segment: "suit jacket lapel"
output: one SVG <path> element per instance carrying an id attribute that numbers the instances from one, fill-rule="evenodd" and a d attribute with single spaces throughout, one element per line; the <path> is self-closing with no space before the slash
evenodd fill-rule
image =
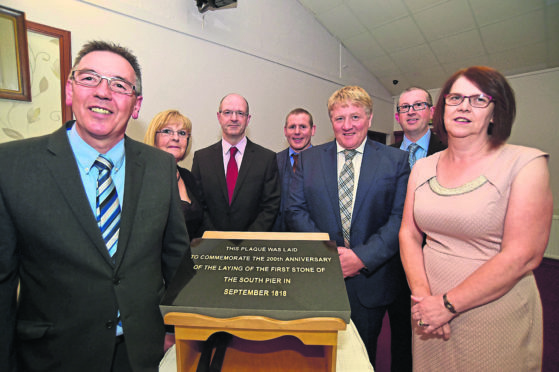
<path id="1" fill-rule="evenodd" d="M 229 200 L 225 175 L 225 172 L 223 160 L 223 149 L 221 141 L 213 145 L 211 149 L 213 153 L 209 160 L 210 162 L 209 166 L 215 170 L 213 173 L 217 183 L 216 183 L 227 205 L 229 204 Z"/>
<path id="2" fill-rule="evenodd" d="M 252 142 L 247 138 L 247 142 L 243 156 L 233 195 L 232 204 L 234 203 L 238 196 L 238 191 L 241 189 L 242 185 L 246 179 L 250 169 L 254 158 L 254 147 Z"/>
<path id="3" fill-rule="evenodd" d="M 76 219 L 81 225 L 88 236 L 99 251 L 106 259 L 109 264 L 111 260 L 87 198 L 77 164 L 67 137 L 66 129 L 74 124 L 72 122 L 53 133 L 50 137 L 47 149 L 52 156 L 45 157 L 44 165 L 51 173 L 54 181 L 57 185 L 61 194 L 74 214 Z"/>
<path id="4" fill-rule="evenodd" d="M 332 208 L 335 212 L 336 216 L 336 220 L 341 232 L 341 219 L 339 205 L 338 186 L 337 163 L 337 148 L 335 140 L 323 148 L 323 153 L 321 157 L 322 174 L 324 175 L 324 183 L 330 200 L 332 204 Z"/>
<path id="5" fill-rule="evenodd" d="M 114 257 L 117 267 L 121 262 L 123 257 L 130 237 L 134 221 L 142 187 L 145 168 L 145 161 L 142 155 L 141 147 L 137 146 L 135 142 L 125 136 L 125 147 L 126 161 L 124 199 L 121 203 L 121 217 L 118 246 L 117 251 Z"/>
<path id="6" fill-rule="evenodd" d="M 375 178 L 379 165 L 378 159 L 375 159 L 378 153 L 378 145 L 371 140 L 367 139 L 364 149 L 359 176 L 359 181 L 357 187 L 356 199 L 352 213 L 352 223 L 357 220 L 356 218 L 361 210 L 363 205 L 365 205 L 364 200 L 368 193 L 370 188 L 375 184 Z"/>

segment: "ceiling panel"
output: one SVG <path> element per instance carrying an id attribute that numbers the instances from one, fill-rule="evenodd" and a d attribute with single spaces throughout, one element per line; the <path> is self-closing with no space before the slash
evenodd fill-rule
<path id="1" fill-rule="evenodd" d="M 422 32 L 428 40 L 434 40 L 474 29 L 476 26 L 474 19 L 466 0 L 454 0 L 449 2 L 441 4 L 417 13 L 413 16 Z"/>
<path id="2" fill-rule="evenodd" d="M 477 29 L 454 35 L 447 38 L 436 40 L 430 43 L 431 47 L 437 59 L 441 63 L 448 63 L 482 55 L 486 54 L 480 35 Z"/>
<path id="3" fill-rule="evenodd" d="M 415 23 L 410 17 L 405 17 L 405 18 L 397 20 L 374 29 L 371 33 L 374 39 L 388 52 L 392 52 L 422 44 L 426 42 Z"/>
<path id="4" fill-rule="evenodd" d="M 341 41 L 350 53 L 356 58 L 395 96 L 409 85 L 419 85 L 429 89 L 437 88 L 456 70 L 473 65 L 488 65 L 498 69 L 505 75 L 516 74 L 550 68 L 559 67 L 559 0 L 299 0 L 335 38 Z M 392 80 L 399 80 L 395 86 Z"/>
<path id="5" fill-rule="evenodd" d="M 336 30 L 336 37 L 341 40 L 360 34 L 366 31 L 366 28 L 360 23 L 355 21 L 355 16 L 350 11 L 348 7 L 344 5 L 340 5 L 323 13 L 317 14 L 316 16 L 321 23 L 329 30 Z"/>

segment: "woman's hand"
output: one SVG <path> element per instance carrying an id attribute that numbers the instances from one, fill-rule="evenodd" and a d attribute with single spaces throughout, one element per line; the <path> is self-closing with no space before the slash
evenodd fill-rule
<path id="1" fill-rule="evenodd" d="M 451 313 L 444 305 L 444 302 L 441 295 L 420 297 L 412 295 L 411 298 L 415 303 L 411 309 L 412 317 L 417 323 L 419 332 L 426 334 L 434 334 L 444 338 L 447 341 L 450 337 L 451 332 L 449 323 L 456 315 Z"/>

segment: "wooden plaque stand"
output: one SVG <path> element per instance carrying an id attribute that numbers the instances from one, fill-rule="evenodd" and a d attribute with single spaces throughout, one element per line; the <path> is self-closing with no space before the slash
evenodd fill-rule
<path id="1" fill-rule="evenodd" d="M 196 371 L 202 348 L 203 342 L 216 332 L 227 332 L 235 336 L 227 350 L 222 368 L 222 372 L 233 371 L 335 371 L 338 331 L 346 329 L 346 324 L 342 319 L 321 317 L 282 321 L 261 316 L 241 316 L 227 319 L 210 317 L 198 314 L 171 312 L 165 315 L 165 323 L 175 325 L 177 372 L 185 372 Z M 202 238 L 223 239 L 305 240 L 329 240 L 328 235 L 323 233 L 261 233 L 233 232 L 206 232 Z"/>
<path id="2" fill-rule="evenodd" d="M 168 313 L 165 317 L 165 323 L 175 325 L 177 372 L 195 372 L 200 356 L 203 342 L 216 332 L 227 332 L 236 336 L 227 350 L 222 369 L 223 372 L 230 371 L 335 371 L 338 331 L 346 328 L 345 322 L 338 318 L 311 318 L 288 321 L 282 321 L 260 316 L 244 316 L 226 319 L 216 318 L 190 313 Z M 300 340 L 304 345 L 291 338 L 277 339 L 284 336 L 292 336 Z M 256 345 L 253 341 L 267 341 Z"/>

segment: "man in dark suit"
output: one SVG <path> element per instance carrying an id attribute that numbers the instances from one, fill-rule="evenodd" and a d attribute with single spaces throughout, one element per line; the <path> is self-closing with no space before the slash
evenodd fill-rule
<path id="1" fill-rule="evenodd" d="M 76 120 L 47 136 L 3 144 L 0 148 L 0 280 L 0 363 L 3 371 L 157 371 L 162 356 L 165 331 L 159 307 L 160 297 L 183 258 L 191 261 L 187 232 L 181 212 L 176 179 L 176 163 L 170 155 L 126 137 L 125 132 L 130 117 L 137 118 L 142 103 L 140 70 L 136 57 L 123 47 L 105 42 L 89 42 L 80 50 L 66 85 L 66 100 L 72 107 Z M 103 202 L 105 185 L 113 206 L 106 211 Z M 103 225 L 108 212 L 112 212 L 108 230 Z M 16 305 L 18 281 L 21 289 Z M 103 161 L 107 168 L 97 168 Z"/>
<path id="2" fill-rule="evenodd" d="M 331 239 L 337 242 L 339 255 L 351 309 L 351 317 L 366 346 L 371 362 L 375 364 L 377 341 L 386 307 L 393 302 L 405 283 L 396 271 L 399 264 L 398 239 L 409 171 L 407 156 L 404 152 L 367 139 L 367 132 L 373 117 L 371 98 L 362 88 L 352 86 L 342 88 L 334 93 L 328 101 L 328 109 L 336 141 L 314 147 L 303 152 L 292 180 L 286 214 L 287 226 L 293 231 L 328 232 Z"/>
<path id="3" fill-rule="evenodd" d="M 284 134 L 290 147 L 276 154 L 281 186 L 281 201 L 279 213 L 274 224 L 273 231 L 282 232 L 288 231 L 285 222 L 285 217 L 284 213 L 289 193 L 289 186 L 298 161 L 298 157 L 300 152 L 312 147 L 311 140 L 315 133 L 316 129 L 314 125 L 312 115 L 306 110 L 302 108 L 297 108 L 290 111 L 286 118 L 284 128 Z"/>
<path id="4" fill-rule="evenodd" d="M 404 133 L 403 141 L 399 141 L 391 146 L 407 151 L 409 147 L 412 143 L 416 143 L 418 146 L 410 158 L 414 162 L 419 159 L 445 149 L 446 145 L 430 130 L 429 125 L 433 115 L 434 109 L 431 96 L 429 92 L 422 88 L 416 87 L 410 87 L 402 92 L 399 99 L 395 116 L 401 127 Z"/>
<path id="5" fill-rule="evenodd" d="M 278 213 L 280 202 L 280 187 L 275 153 L 250 141 L 245 134 L 250 118 L 248 103 L 245 98 L 237 94 L 229 94 L 221 100 L 217 115 L 222 131 L 222 140 L 215 144 L 195 152 L 193 162 L 192 172 L 200 190 L 204 214 L 203 231 L 213 230 L 224 231 L 270 231 Z"/>
<path id="6" fill-rule="evenodd" d="M 410 87 L 402 92 L 399 98 L 395 117 L 401 126 L 404 133 L 404 139 L 390 146 L 408 151 L 408 159 L 411 169 L 417 160 L 447 148 L 441 141 L 429 128 L 429 122 L 431 121 L 434 110 L 430 93 L 424 89 L 417 87 Z M 409 288 L 406 284 L 402 289 L 397 298 L 387 309 L 389 317 L 391 333 L 391 370 L 395 372 L 412 372 L 411 327 L 411 293 Z M 401 277 L 405 279 L 405 273 L 400 263 L 399 270 Z"/>

